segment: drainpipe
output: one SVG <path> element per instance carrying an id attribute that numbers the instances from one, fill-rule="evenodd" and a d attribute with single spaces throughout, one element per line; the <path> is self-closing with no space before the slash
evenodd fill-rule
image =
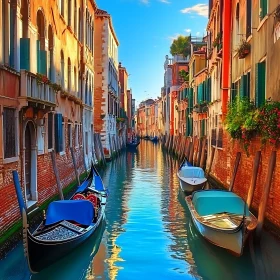
<path id="1" fill-rule="evenodd" d="M 223 3 L 223 52 L 222 57 L 223 61 L 222 66 L 222 116 L 224 120 L 224 118 L 227 112 L 228 94 L 229 88 L 230 90 L 229 78 L 230 74 L 230 70 L 231 48 L 231 27 L 231 14 L 231 5 L 232 1 L 230 0 L 226 0 L 228 1 L 222 1 Z"/>

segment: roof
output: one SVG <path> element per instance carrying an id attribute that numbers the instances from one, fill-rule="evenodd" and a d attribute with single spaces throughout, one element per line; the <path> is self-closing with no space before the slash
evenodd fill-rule
<path id="1" fill-rule="evenodd" d="M 95 12 L 95 16 L 100 17 L 105 17 L 109 19 L 109 23 L 111 30 L 112 33 L 114 37 L 117 44 L 118 45 L 119 45 L 119 41 L 118 40 L 115 32 L 113 27 L 112 18 L 110 14 L 106 11 L 101 9 L 97 9 Z"/>

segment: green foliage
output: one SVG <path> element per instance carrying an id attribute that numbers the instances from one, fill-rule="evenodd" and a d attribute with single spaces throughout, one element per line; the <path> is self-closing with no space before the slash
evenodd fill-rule
<path id="1" fill-rule="evenodd" d="M 244 58 L 250 51 L 251 47 L 250 42 L 249 44 L 246 40 L 242 40 L 241 44 L 240 45 L 237 50 L 238 54 L 239 59 L 240 58 Z"/>
<path id="2" fill-rule="evenodd" d="M 179 73 L 180 78 L 181 78 L 186 82 L 190 81 L 189 80 L 189 73 L 184 70 L 180 70 Z"/>
<path id="3" fill-rule="evenodd" d="M 280 142 L 280 102 L 266 101 L 266 102 L 260 109 L 260 111 L 258 116 L 258 120 L 261 130 L 260 128 L 262 142 L 264 143 L 268 141 L 272 144 L 276 145 L 276 144 Z"/>
<path id="4" fill-rule="evenodd" d="M 255 106 L 248 98 L 244 97 L 237 96 L 233 102 L 229 104 L 228 108 L 228 112 L 226 118 L 226 128 L 232 138 L 238 140 L 243 143 L 244 149 L 248 154 L 248 149 L 250 142 L 256 135 L 259 129 L 258 118 L 258 110 L 256 110 Z"/>
<path id="5" fill-rule="evenodd" d="M 182 55 L 185 57 L 186 57 L 191 54 L 191 36 L 184 36 L 180 35 L 177 39 L 174 39 L 172 44 L 170 47 L 170 52 L 172 56 L 181 54 Z"/>

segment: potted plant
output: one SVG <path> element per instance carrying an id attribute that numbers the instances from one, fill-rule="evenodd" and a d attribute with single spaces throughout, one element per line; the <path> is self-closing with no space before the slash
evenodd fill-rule
<path id="1" fill-rule="evenodd" d="M 50 80 L 47 78 L 48 77 L 42 74 L 38 73 L 36 75 L 37 84 L 43 83 L 48 84 L 50 84 Z"/>
<path id="2" fill-rule="evenodd" d="M 61 85 L 60 85 L 56 83 L 51 83 L 50 85 L 53 89 L 55 92 L 61 91 L 62 89 Z"/>
<path id="3" fill-rule="evenodd" d="M 242 40 L 242 41 L 238 49 L 237 50 L 239 59 L 242 59 L 246 57 L 247 55 L 248 54 L 249 54 L 251 47 L 250 42 L 249 44 L 246 40 Z"/>

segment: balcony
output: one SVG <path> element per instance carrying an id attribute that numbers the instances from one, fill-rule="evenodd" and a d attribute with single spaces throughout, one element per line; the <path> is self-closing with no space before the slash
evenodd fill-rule
<path id="1" fill-rule="evenodd" d="M 20 75 L 21 81 L 20 98 L 22 107 L 27 106 L 33 105 L 42 104 L 46 106 L 54 107 L 56 104 L 56 93 L 49 83 L 48 82 L 48 81 L 45 82 L 41 80 L 34 74 L 30 72 L 25 70 L 21 70 Z"/>

